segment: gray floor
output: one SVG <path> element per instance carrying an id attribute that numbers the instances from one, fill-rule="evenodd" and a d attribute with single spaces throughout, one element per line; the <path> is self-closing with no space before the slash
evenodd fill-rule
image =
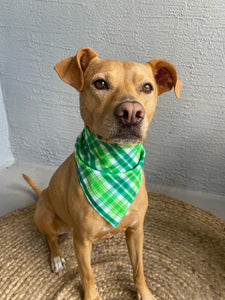
<path id="1" fill-rule="evenodd" d="M 37 196 L 23 178 L 21 173 L 24 173 L 31 177 L 39 186 L 43 190 L 48 184 L 49 180 L 56 168 L 38 165 L 31 163 L 27 163 L 19 161 L 21 162 L 16 162 L 0 167 L 0 217 L 12 211 L 33 203 L 37 200 Z M 206 210 L 210 211 L 219 217 L 225 219 L 225 196 L 180 189 L 172 187 L 150 185 L 146 188 L 163 193 L 202 208 Z"/>

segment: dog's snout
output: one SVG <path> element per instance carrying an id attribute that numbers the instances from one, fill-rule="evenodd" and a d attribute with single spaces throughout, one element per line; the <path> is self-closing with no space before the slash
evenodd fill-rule
<path id="1" fill-rule="evenodd" d="M 140 103 L 136 102 L 123 102 L 116 108 L 115 113 L 116 117 L 118 117 L 124 125 L 136 125 L 140 123 L 143 119 L 145 115 L 145 111 L 143 106 Z"/>

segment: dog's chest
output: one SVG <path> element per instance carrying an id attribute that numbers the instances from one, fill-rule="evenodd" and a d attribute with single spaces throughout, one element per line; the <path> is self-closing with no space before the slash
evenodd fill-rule
<path id="1" fill-rule="evenodd" d="M 83 230 L 82 230 L 85 236 L 86 236 L 93 241 L 95 241 L 108 238 L 109 237 L 113 236 L 125 231 L 129 228 L 136 229 L 134 228 L 138 227 L 139 221 L 139 217 L 136 211 L 137 210 L 130 209 L 126 214 L 120 223 L 117 227 L 114 227 L 98 215 L 95 211 L 90 213 L 90 217 L 88 218 L 88 222 L 84 222 L 83 225 Z"/>

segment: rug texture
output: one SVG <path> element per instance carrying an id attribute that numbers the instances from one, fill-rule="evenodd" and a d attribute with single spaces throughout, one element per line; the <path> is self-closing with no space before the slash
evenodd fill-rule
<path id="1" fill-rule="evenodd" d="M 156 299 L 163 300 L 173 299 L 180 300 L 210 300 L 225 299 L 225 222 L 208 212 L 161 194 L 149 192 L 149 207 L 145 219 L 144 264 L 147 283 Z M 0 218 L 0 299 L 14 300 L 21 299 L 25 300 L 50 299 L 82 299 L 83 293 L 78 267 L 72 245 L 72 236 L 68 234 L 60 237 L 60 242 L 67 266 L 66 270 L 59 276 L 51 272 L 49 261 L 49 251 L 46 239 L 37 229 L 33 221 L 34 205 L 17 211 Z M 94 243 L 92 254 L 92 264 L 98 289 L 102 299 L 111 300 L 122 300 L 136 299 L 135 287 L 132 278 L 132 271 L 125 242 L 124 233 L 115 237 L 109 238 L 103 241 Z"/>

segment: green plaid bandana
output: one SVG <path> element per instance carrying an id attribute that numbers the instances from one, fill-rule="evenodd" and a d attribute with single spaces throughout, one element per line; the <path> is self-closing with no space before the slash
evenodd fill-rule
<path id="1" fill-rule="evenodd" d="M 101 141 L 85 127 L 84 129 L 77 139 L 75 146 L 75 154 L 77 171 L 80 184 L 88 200 L 95 210 L 112 225 L 116 227 L 125 215 L 137 194 L 140 186 L 142 175 L 142 169 L 145 155 L 145 151 L 142 144 L 137 144 L 130 146 L 121 146 L 117 144 L 109 144 Z"/>

